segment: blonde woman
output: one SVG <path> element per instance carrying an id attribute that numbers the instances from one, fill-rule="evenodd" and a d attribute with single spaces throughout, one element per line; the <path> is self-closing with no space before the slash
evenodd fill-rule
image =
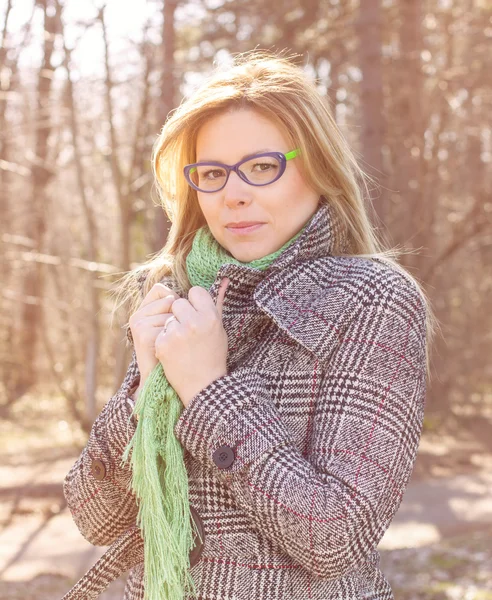
<path id="1" fill-rule="evenodd" d="M 378 544 L 396 514 L 412 472 L 422 430 L 430 343 L 435 322 L 422 289 L 375 237 L 363 198 L 367 179 L 335 123 L 326 100 L 302 69 L 288 58 L 264 52 L 236 55 L 232 67 L 216 69 L 199 89 L 169 116 L 154 146 L 153 163 L 156 183 L 172 226 L 163 251 L 124 277 L 118 299 L 133 301 L 127 334 L 134 351 L 125 380 L 95 421 L 86 447 L 66 477 L 63 491 L 77 527 L 92 544 L 112 546 L 64 598 L 96 598 L 112 580 L 129 570 L 124 600 L 195 598 L 206 600 L 393 599 L 391 585 L 379 568 Z"/>

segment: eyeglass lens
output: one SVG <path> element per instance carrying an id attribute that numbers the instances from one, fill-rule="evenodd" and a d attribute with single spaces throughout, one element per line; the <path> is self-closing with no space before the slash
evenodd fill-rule
<path id="1" fill-rule="evenodd" d="M 249 182 L 256 185 L 268 184 L 276 178 L 281 168 L 281 164 L 279 160 L 271 156 L 253 158 L 241 164 L 239 169 Z M 227 171 L 220 166 L 203 164 L 192 170 L 190 177 L 194 184 L 202 190 L 207 191 L 214 191 L 219 189 L 224 185 L 227 175 Z"/>

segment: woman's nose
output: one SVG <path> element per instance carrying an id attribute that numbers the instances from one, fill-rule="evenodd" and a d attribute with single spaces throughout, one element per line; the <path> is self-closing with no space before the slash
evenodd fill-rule
<path id="1" fill-rule="evenodd" d="M 240 178 L 237 172 L 231 171 L 228 181 L 222 191 L 223 192 L 224 200 L 228 202 L 234 202 L 238 201 L 249 202 L 251 198 L 251 186 Z"/>

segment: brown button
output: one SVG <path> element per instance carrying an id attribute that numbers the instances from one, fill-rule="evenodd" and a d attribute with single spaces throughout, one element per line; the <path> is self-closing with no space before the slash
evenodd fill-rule
<path id="1" fill-rule="evenodd" d="M 106 474 L 106 468 L 104 464 L 101 460 L 97 459 L 92 460 L 91 468 L 91 472 L 95 479 L 97 480 L 101 480 L 105 478 Z"/>
<path id="2" fill-rule="evenodd" d="M 225 469 L 229 467 L 234 463 L 235 459 L 235 454 L 232 448 L 227 445 L 223 445 L 215 450 L 212 456 L 213 460 L 217 467 L 221 469 Z"/>
<path id="3" fill-rule="evenodd" d="M 194 507 L 190 505 L 190 510 L 195 526 L 192 525 L 193 532 L 194 536 L 194 541 L 195 545 L 189 554 L 190 567 L 193 567 L 198 561 L 202 553 L 204 544 L 205 537 L 205 533 L 201 519 L 198 513 Z M 196 531 L 196 530 L 198 530 L 198 536 Z"/>

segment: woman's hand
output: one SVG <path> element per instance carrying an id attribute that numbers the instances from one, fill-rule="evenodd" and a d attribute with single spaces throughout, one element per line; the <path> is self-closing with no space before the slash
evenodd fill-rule
<path id="1" fill-rule="evenodd" d="M 141 390 L 148 376 L 158 363 L 155 352 L 155 343 L 156 339 L 163 329 L 167 321 L 172 317 L 171 306 L 180 296 L 162 283 L 155 283 L 145 297 L 138 308 L 129 319 L 129 324 L 134 344 L 140 375 L 139 391 Z"/>
<path id="2" fill-rule="evenodd" d="M 186 408 L 194 396 L 216 379 L 227 374 L 227 363 L 228 343 L 227 336 L 222 323 L 222 307 L 226 290 L 230 279 L 223 278 L 215 305 L 208 291 L 204 287 L 194 286 L 189 290 L 188 299 L 180 298 L 173 303 L 171 309 L 174 316 L 165 332 L 161 331 L 155 341 L 155 355 L 161 363 L 167 379 L 178 395 Z"/>

